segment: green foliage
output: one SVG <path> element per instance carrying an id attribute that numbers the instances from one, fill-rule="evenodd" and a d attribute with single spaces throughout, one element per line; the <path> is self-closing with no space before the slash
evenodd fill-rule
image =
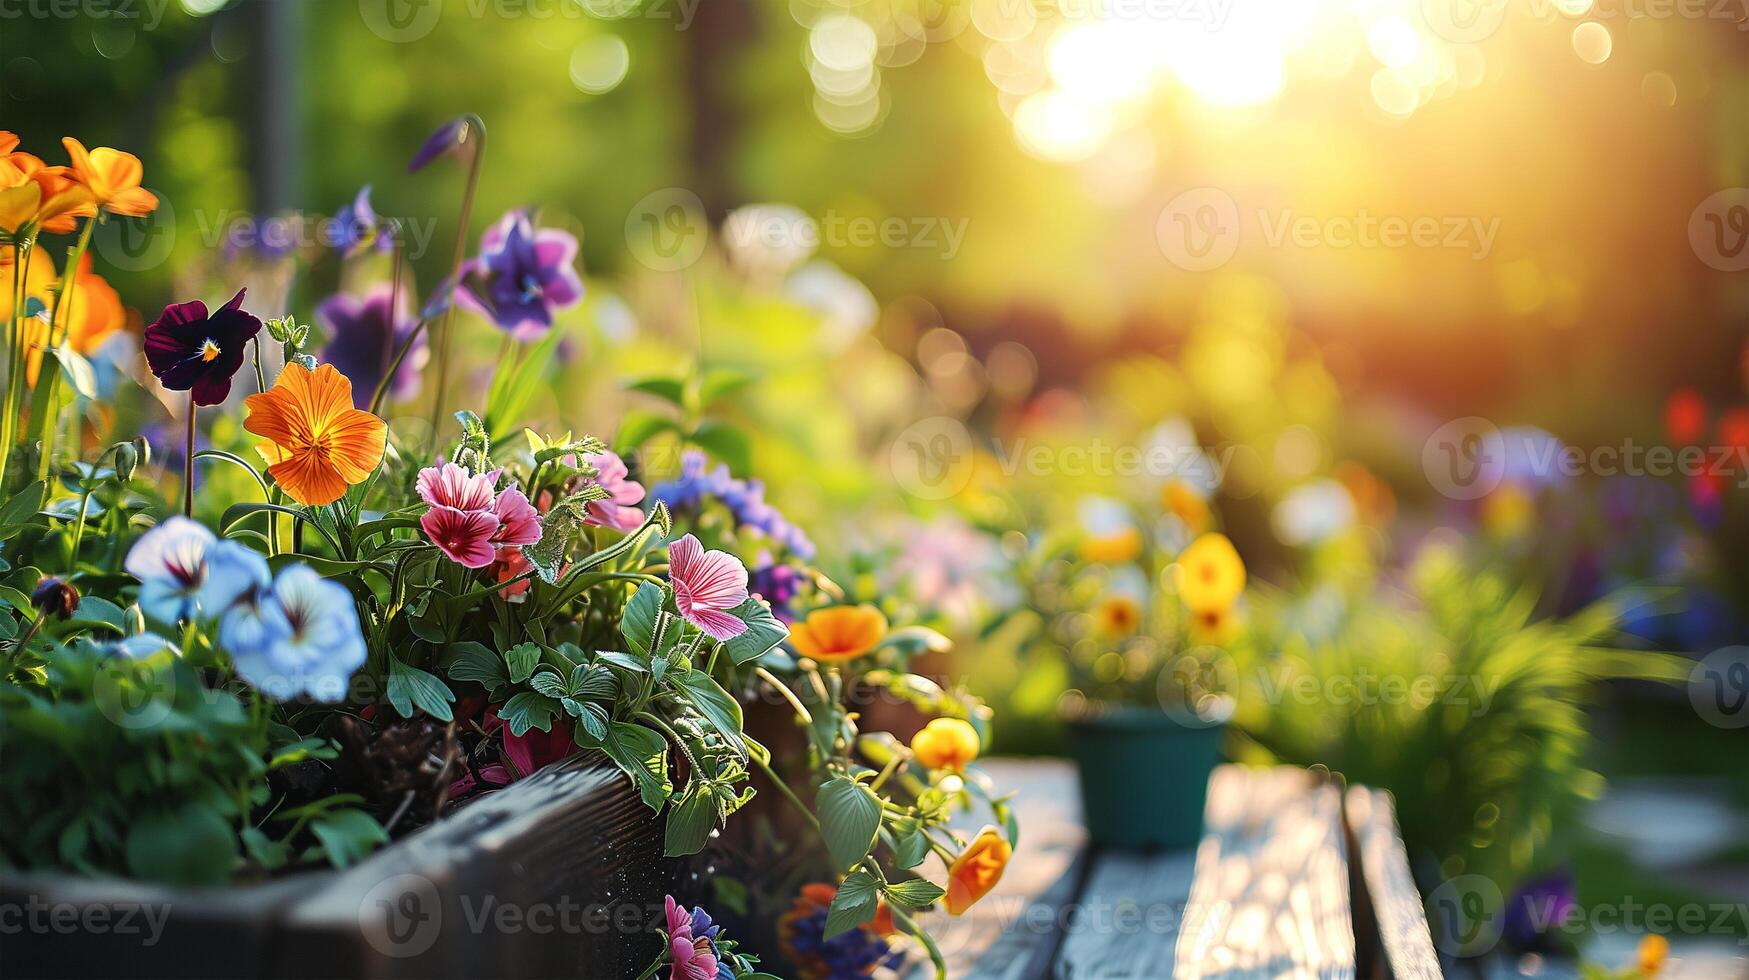
<path id="1" fill-rule="evenodd" d="M 1646 652 L 1625 653 L 1604 648 L 1625 597 L 1609 600 L 1566 619 L 1534 620 L 1535 594 L 1490 572 L 1467 568 L 1448 553 L 1433 551 L 1413 569 L 1414 603 L 1398 603 L 1369 590 L 1350 595 L 1339 621 L 1321 631 L 1307 627 L 1310 605 L 1281 596 L 1259 599 L 1254 654 L 1238 658 L 1239 724 L 1248 736 L 1282 762 L 1329 766 L 1354 782 L 1392 791 L 1406 840 L 1412 848 L 1438 858 L 1442 874 L 1483 873 L 1507 882 L 1549 860 L 1554 828 L 1567 824 L 1575 807 L 1602 792 L 1602 778 L 1585 766 L 1589 740 L 1587 708 L 1598 680 L 1624 676 L 1676 681 L 1685 675 L 1684 660 Z"/>

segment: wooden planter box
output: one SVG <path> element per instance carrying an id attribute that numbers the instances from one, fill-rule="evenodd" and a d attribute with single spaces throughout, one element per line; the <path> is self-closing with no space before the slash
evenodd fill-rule
<path id="1" fill-rule="evenodd" d="M 599 757 L 584 756 L 555 765 L 469 805 L 344 871 L 310 872 L 251 886 L 185 890 L 124 881 L 41 874 L 0 876 L 0 973 L 12 980 L 29 977 L 91 977 L 380 978 L 633 976 L 659 953 L 663 897 L 673 883 L 678 864 L 662 858 L 662 829 L 623 774 Z"/>

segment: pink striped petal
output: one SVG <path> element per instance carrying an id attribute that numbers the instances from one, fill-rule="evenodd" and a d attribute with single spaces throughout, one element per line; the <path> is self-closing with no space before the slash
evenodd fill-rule
<path id="1" fill-rule="evenodd" d="M 449 507 L 465 511 L 491 511 L 494 501 L 494 488 L 498 471 L 486 474 L 470 475 L 464 467 L 446 461 L 440 466 L 421 469 L 416 482 L 416 489 L 422 500 L 429 505 Z"/>
<path id="2" fill-rule="evenodd" d="M 498 519 L 489 511 L 466 511 L 446 506 L 433 506 L 420 520 L 421 525 L 434 545 L 452 560 L 468 568 L 482 568 L 494 562 L 495 552 L 490 540 L 498 529 Z"/>
<path id="3" fill-rule="evenodd" d="M 498 495 L 495 508 L 500 527 L 493 540 L 494 544 L 501 546 L 519 546 L 537 543 L 541 539 L 542 531 L 539 515 L 520 488 L 512 487 Z"/>
<path id="4" fill-rule="evenodd" d="M 677 604 L 683 617 L 692 623 L 708 635 L 719 641 L 726 641 L 744 633 L 749 628 L 742 620 L 731 614 L 707 608 L 702 608 L 689 604 L 677 594 Z"/>

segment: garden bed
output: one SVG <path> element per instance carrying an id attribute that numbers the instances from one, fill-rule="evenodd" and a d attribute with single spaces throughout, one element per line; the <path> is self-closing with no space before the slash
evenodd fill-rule
<path id="1" fill-rule="evenodd" d="M 0 957 L 8 977 L 442 977 L 631 976 L 650 962 L 661 948 L 662 897 L 677 868 L 662 857 L 662 833 L 626 776 L 600 756 L 587 753 L 488 795 L 346 870 L 304 874 L 226 889 L 177 889 L 119 881 L 39 874 L 0 876 Z"/>

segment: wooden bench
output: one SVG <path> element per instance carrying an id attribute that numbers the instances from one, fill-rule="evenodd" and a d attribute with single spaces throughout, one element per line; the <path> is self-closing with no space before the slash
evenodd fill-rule
<path id="1" fill-rule="evenodd" d="M 957 920 L 938 911 L 923 917 L 948 959 L 950 977 L 983 980 L 1114 980 L 1223 980 L 1387 978 L 1422 980 L 1443 977 L 1409 868 L 1388 794 L 1359 787 L 1344 789 L 1335 781 L 1302 769 L 1222 766 L 1211 779 L 1204 838 L 1196 850 L 1147 854 L 1089 851 L 1082 828 L 1073 768 L 1059 761 L 992 760 L 986 767 L 1004 792 L 1014 788 L 1022 827 L 1021 845 L 997 889 Z"/>

